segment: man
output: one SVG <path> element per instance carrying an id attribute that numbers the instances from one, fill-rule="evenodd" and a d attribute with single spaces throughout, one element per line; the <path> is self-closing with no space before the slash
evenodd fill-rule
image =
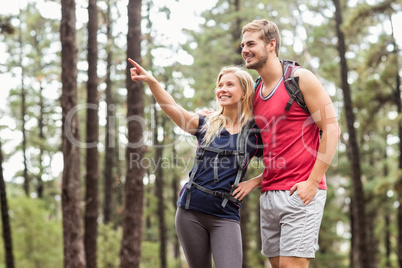
<path id="1" fill-rule="evenodd" d="M 243 57 L 247 68 L 256 70 L 261 77 L 262 81 L 256 90 L 254 102 L 254 114 L 257 125 L 260 129 L 264 145 L 264 162 L 265 168 L 262 175 L 247 182 L 242 183 L 234 193 L 235 197 L 241 199 L 255 187 L 261 185 L 261 196 L 260 200 L 261 216 L 262 254 L 269 258 L 273 268 L 303 268 L 308 267 L 311 259 L 315 257 L 315 253 L 318 248 L 318 235 L 323 213 L 326 197 L 326 182 L 325 173 L 331 162 L 335 153 L 340 132 L 334 108 L 331 100 L 319 81 L 311 72 L 303 68 L 297 68 L 294 72 L 294 76 L 299 78 L 299 85 L 302 92 L 307 106 L 311 114 L 307 113 L 294 102 L 291 106 L 289 111 L 285 110 L 289 97 L 284 85 L 282 65 L 278 57 L 281 40 L 278 27 L 273 23 L 264 19 L 254 21 L 244 26 L 242 31 L 243 37 L 241 45 Z"/>

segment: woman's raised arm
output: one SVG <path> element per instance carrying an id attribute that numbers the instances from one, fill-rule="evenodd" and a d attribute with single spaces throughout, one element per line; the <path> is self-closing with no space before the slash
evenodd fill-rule
<path id="1" fill-rule="evenodd" d="M 128 60 L 134 67 L 130 69 L 131 78 L 134 82 L 141 81 L 147 83 L 153 95 L 163 111 L 182 129 L 187 132 L 191 134 L 195 133 L 197 129 L 199 121 L 199 116 L 196 114 L 188 111 L 183 108 L 177 104 L 171 95 L 165 90 L 162 87 L 157 80 L 137 63 L 130 58 Z"/>

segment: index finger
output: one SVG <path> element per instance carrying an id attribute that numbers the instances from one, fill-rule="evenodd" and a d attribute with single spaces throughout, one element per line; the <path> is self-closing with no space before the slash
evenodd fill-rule
<path id="1" fill-rule="evenodd" d="M 138 65 L 135 61 L 130 58 L 128 58 L 128 60 L 134 67 L 138 67 Z"/>

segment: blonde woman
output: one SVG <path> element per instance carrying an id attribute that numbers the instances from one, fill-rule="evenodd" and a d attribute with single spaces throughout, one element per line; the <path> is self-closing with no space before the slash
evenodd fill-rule
<path id="1" fill-rule="evenodd" d="M 244 190 L 233 195 L 234 188 L 243 177 L 248 163 L 253 156 L 262 156 L 262 145 L 261 138 L 253 122 L 253 115 L 254 81 L 248 72 L 239 67 L 224 67 L 218 75 L 215 92 L 218 110 L 205 117 L 188 111 L 179 106 L 168 92 L 163 89 L 156 79 L 130 58 L 129 61 L 134 67 L 130 69 L 132 81 L 142 81 L 148 84 L 152 93 L 164 112 L 183 130 L 197 137 L 198 145 L 194 165 L 189 175 L 189 180 L 180 192 L 180 196 L 177 202 L 176 223 L 176 230 L 190 268 L 212 268 L 212 257 L 216 268 L 242 268 L 242 249 L 240 223 L 240 201 L 248 192 Z M 239 170 L 238 146 L 237 141 L 239 136 L 245 134 L 247 142 L 245 149 L 245 166 Z M 251 122 L 253 131 L 247 132 L 241 131 Z"/>

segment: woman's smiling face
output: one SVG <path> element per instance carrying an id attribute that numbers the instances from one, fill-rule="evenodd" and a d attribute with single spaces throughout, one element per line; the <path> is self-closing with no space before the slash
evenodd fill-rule
<path id="1" fill-rule="evenodd" d="M 242 100 L 244 94 L 238 78 L 235 74 L 231 73 L 227 73 L 222 75 L 217 85 L 216 92 L 216 96 L 219 104 L 223 107 L 227 107 L 235 105 L 237 106 Z"/>

